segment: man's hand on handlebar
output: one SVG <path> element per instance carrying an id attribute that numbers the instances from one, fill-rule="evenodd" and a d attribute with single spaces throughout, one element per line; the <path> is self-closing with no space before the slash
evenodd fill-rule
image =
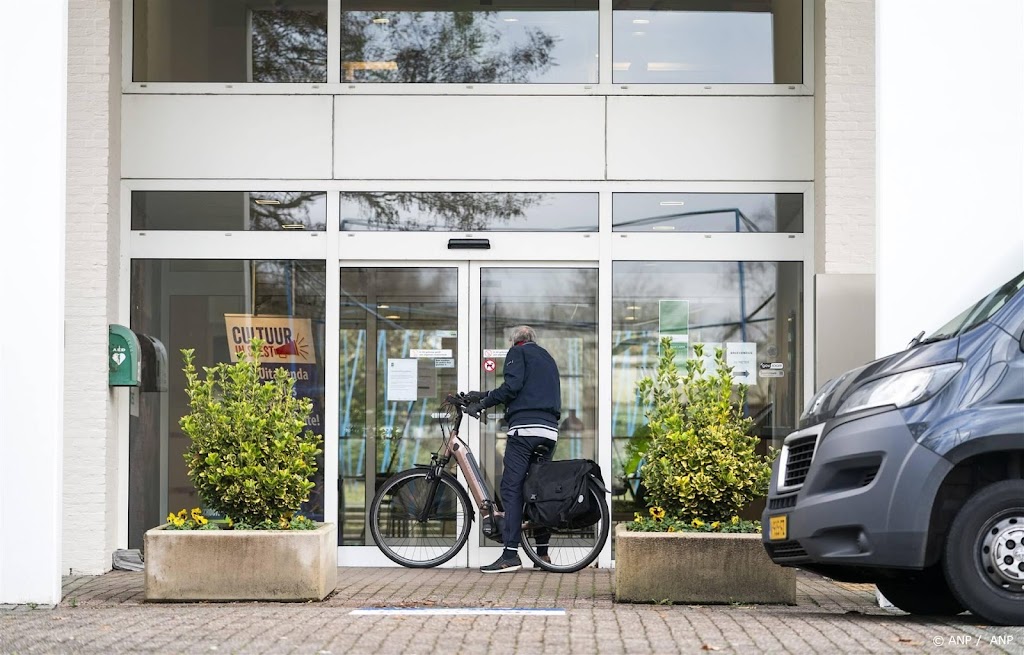
<path id="1" fill-rule="evenodd" d="M 460 392 L 456 395 L 448 394 L 448 400 L 456 404 L 462 408 L 463 413 L 467 414 L 479 420 L 486 420 L 480 413 L 486 408 L 482 405 L 481 400 L 486 394 L 481 392 Z"/>
<path id="2" fill-rule="evenodd" d="M 464 413 L 465 413 L 473 417 L 473 418 L 480 419 L 481 413 L 485 408 L 481 402 L 472 402 L 464 406 Z"/>

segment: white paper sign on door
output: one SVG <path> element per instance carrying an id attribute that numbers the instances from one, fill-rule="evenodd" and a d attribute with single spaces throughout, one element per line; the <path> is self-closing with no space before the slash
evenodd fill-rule
<path id="1" fill-rule="evenodd" d="M 726 364 L 732 368 L 734 383 L 751 385 L 756 382 L 757 359 L 755 342 L 726 342 Z"/>
<path id="2" fill-rule="evenodd" d="M 417 367 L 418 361 L 414 359 L 392 359 L 388 358 L 386 401 L 390 402 L 397 401 L 415 401 L 417 397 Z"/>

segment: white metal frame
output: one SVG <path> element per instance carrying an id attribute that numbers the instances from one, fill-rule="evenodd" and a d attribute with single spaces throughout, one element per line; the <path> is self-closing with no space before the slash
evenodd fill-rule
<path id="1" fill-rule="evenodd" d="M 343 83 L 340 78 L 340 42 L 341 0 L 328 0 L 328 83 L 204 83 L 136 82 L 132 81 L 133 51 L 133 1 L 122 2 L 122 89 L 124 93 L 284 95 L 309 94 L 360 95 L 589 95 L 608 96 L 629 95 L 691 96 L 813 96 L 814 0 L 802 0 L 803 14 L 802 36 L 803 84 L 612 84 L 612 12 L 613 0 L 599 0 L 599 82 L 591 84 L 400 84 Z"/>
<path id="2" fill-rule="evenodd" d="M 127 325 L 130 319 L 130 259 L 324 259 L 327 275 L 326 334 L 336 334 L 339 327 L 339 270 L 341 266 L 392 266 L 425 265 L 460 266 L 460 288 L 471 295 L 465 311 L 460 303 L 459 330 L 467 335 L 465 361 L 478 334 L 470 330 L 469 307 L 478 307 L 480 296 L 469 284 L 469 260 L 476 266 L 597 266 L 599 279 L 598 432 L 611 424 L 611 342 L 606 336 L 611 332 L 612 265 L 614 261 L 803 261 L 804 314 L 803 323 L 804 398 L 810 398 L 814 389 L 814 191 L 812 182 L 436 181 L 334 180 L 160 180 L 133 179 L 121 181 L 120 270 L 119 322 Z M 588 192 L 599 193 L 599 230 L 591 233 L 447 232 L 338 232 L 341 191 L 411 191 Z M 328 230 L 321 232 L 215 232 L 131 231 L 131 192 L 137 190 L 227 191 L 296 190 L 327 192 Z M 629 193 L 802 193 L 804 197 L 804 231 L 798 234 L 644 233 L 612 232 L 612 194 Z M 128 394 L 118 394 L 118 410 L 121 504 L 118 514 L 118 544 L 127 545 L 128 424 Z M 328 337 L 325 346 L 328 365 L 325 374 L 325 436 L 338 434 L 338 342 Z M 338 516 L 337 488 L 329 482 L 337 479 L 337 439 L 325 438 L 325 516 Z M 345 565 L 387 565 L 391 563 L 373 547 L 340 547 L 339 562 Z M 470 236 L 490 239 L 492 250 L 447 250 L 447 239 Z M 606 472 L 611 470 L 611 443 L 599 447 L 599 463 Z M 612 566 L 610 544 L 599 560 L 599 566 Z M 460 372 L 460 387 L 469 388 L 472 378 Z M 489 555 L 485 547 L 470 558 Z M 472 439 L 479 439 L 474 425 Z"/>

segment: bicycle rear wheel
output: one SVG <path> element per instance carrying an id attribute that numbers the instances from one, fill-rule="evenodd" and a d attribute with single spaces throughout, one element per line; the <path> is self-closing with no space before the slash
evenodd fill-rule
<path id="1" fill-rule="evenodd" d="M 376 545 L 389 559 L 406 567 L 427 568 L 439 565 L 451 559 L 464 545 L 468 538 L 473 517 L 469 499 L 465 490 L 453 477 L 445 472 L 439 480 L 428 480 L 429 468 L 406 470 L 387 480 L 377 492 L 370 509 L 370 531 Z M 436 492 L 431 493 L 436 481 Z"/>
<path id="2" fill-rule="evenodd" d="M 610 522 L 610 514 L 604 493 L 592 485 L 587 488 L 601 508 L 601 517 L 598 523 L 588 527 L 571 530 L 557 530 L 527 527 L 522 532 L 521 543 L 526 554 L 538 567 L 548 571 L 566 573 L 578 571 L 590 565 L 598 556 L 608 538 Z M 546 553 L 551 562 L 540 559 Z"/>

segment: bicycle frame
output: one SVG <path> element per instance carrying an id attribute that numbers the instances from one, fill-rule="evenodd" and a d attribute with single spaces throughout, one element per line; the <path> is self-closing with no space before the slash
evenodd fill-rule
<path id="1" fill-rule="evenodd" d="M 441 473 L 448 465 L 453 457 L 458 468 L 462 471 L 475 504 L 482 514 L 492 512 L 494 502 L 489 489 L 468 443 L 460 438 L 459 431 L 463 420 L 464 414 L 461 407 L 455 405 L 458 415 L 457 420 L 443 449 L 432 455 L 430 467 L 432 476 L 435 480 L 429 496 L 431 501 L 439 483 Z M 495 512 L 496 515 L 502 515 L 502 512 Z"/>

